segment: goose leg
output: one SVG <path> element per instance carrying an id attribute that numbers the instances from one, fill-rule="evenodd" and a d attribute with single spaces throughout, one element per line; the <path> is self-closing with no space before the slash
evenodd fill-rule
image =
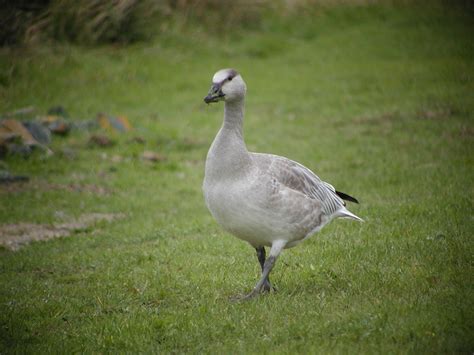
<path id="1" fill-rule="evenodd" d="M 258 259 L 261 266 L 262 272 L 262 274 L 264 270 L 264 266 L 266 258 L 266 252 L 264 247 L 262 246 L 256 248 L 257 256 Z M 263 291 L 266 292 L 270 292 L 272 288 L 272 286 L 270 282 L 268 275 L 263 285 Z"/>
<path id="2" fill-rule="evenodd" d="M 270 273 L 274 266 L 276 260 L 287 242 L 282 240 L 278 240 L 273 243 L 271 248 L 269 257 L 265 260 L 263 268 L 262 276 L 252 291 L 242 299 L 245 300 L 253 298 L 263 291 L 263 288 L 266 280 L 267 280 Z"/>

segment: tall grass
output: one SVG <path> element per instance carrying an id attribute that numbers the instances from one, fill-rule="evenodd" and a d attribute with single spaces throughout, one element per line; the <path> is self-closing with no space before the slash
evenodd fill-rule
<path id="1" fill-rule="evenodd" d="M 91 1 L 83 0 L 77 1 L 71 0 L 52 0 L 39 17 L 35 19 L 25 32 L 25 40 L 29 42 L 43 40 L 47 38 L 57 40 L 91 44 L 107 42 L 130 42 L 142 39 L 149 33 L 148 27 L 151 23 L 151 19 L 166 10 L 166 5 L 162 1 L 113 0 L 104 1 L 96 0 Z"/>
<path id="2" fill-rule="evenodd" d="M 21 2 L 7 6 L 0 13 L 0 22 L 3 31 L 0 37 L 0 44 L 25 43 L 37 43 L 49 40 L 70 42 L 84 44 L 92 44 L 122 42 L 133 42 L 149 38 L 169 28 L 172 22 L 187 23 L 199 23 L 215 30 L 221 30 L 236 26 L 248 26 L 258 24 L 262 14 L 262 10 L 269 7 L 270 2 L 264 1 L 250 2 L 246 0 L 236 0 L 231 2 L 215 0 L 131 0 L 36 0 L 27 5 Z"/>
<path id="3" fill-rule="evenodd" d="M 339 5 L 362 6 L 370 6 L 375 4 L 394 5 L 418 4 L 427 5 L 421 0 L 261 0 L 254 1 L 246 0 L 223 1 L 219 0 L 33 0 L 27 1 L 10 2 L 0 9 L 0 45 L 20 43 L 40 43 L 46 41 L 63 41 L 84 44 L 94 44 L 123 42 L 127 43 L 148 39 L 177 26 L 174 25 L 198 26 L 214 33 L 226 33 L 238 28 L 262 28 L 263 19 L 268 15 L 274 17 L 283 18 L 293 15 L 312 15 L 320 9 Z M 468 1 L 459 0 L 445 4 L 450 7 L 461 4 L 465 7 L 472 7 Z M 443 0 L 429 3 L 442 4 Z"/>

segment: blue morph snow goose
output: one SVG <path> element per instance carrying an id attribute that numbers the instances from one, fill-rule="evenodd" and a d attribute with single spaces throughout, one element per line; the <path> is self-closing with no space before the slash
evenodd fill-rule
<path id="1" fill-rule="evenodd" d="M 213 76 L 211 89 L 204 100 L 208 104 L 224 100 L 224 121 L 209 150 L 206 161 L 203 188 L 204 195 L 207 206 L 216 221 L 227 231 L 255 247 L 262 272 L 261 277 L 252 291 L 244 299 L 252 298 L 262 292 L 271 290 L 269 275 L 282 249 L 293 247 L 318 231 L 334 218 L 340 217 L 363 221 L 345 208 L 345 200 L 358 203 L 355 198 L 335 190 L 333 186 L 323 181 L 309 169 L 298 163 L 287 158 L 275 155 L 249 152 L 246 147 L 243 136 L 244 103 L 246 92 L 246 85 L 240 74 L 235 69 L 221 69 Z M 265 247 L 270 247 L 269 257 L 266 258 Z"/>

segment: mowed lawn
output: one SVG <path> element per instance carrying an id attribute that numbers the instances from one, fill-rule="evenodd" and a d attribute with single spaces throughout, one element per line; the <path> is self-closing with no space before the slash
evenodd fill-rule
<path id="1" fill-rule="evenodd" d="M 98 112 L 127 115 L 135 130 L 112 137 L 117 144 L 109 148 L 90 147 L 87 133 L 72 133 L 68 138 L 54 137 L 51 156 L 36 154 L 28 159 L 8 156 L 1 164 L 13 173 L 29 175 L 30 182 L 15 188 L 0 186 L 0 224 L 57 222 L 59 217 L 76 218 L 88 213 L 122 213 L 125 217 L 110 223 L 101 222 L 70 237 L 29 244 L 16 252 L 0 249 L 0 352 L 39 353 L 103 352 L 276 353 L 471 353 L 474 349 L 473 248 L 474 114 L 474 55 L 472 15 L 461 9 L 373 6 L 335 8 L 304 17 L 264 20 L 260 30 L 237 30 L 227 36 L 190 28 L 161 35 L 151 43 L 93 48 L 57 45 L 19 50 L 0 49 L 0 111 L 5 112 L 32 105 L 42 112 L 55 105 L 63 105 L 73 119 L 94 118 Z M 215 70 L 230 66 L 240 71 L 248 86 L 244 135 L 250 150 L 283 155 L 303 163 L 337 188 L 358 198 L 362 202 L 349 208 L 367 222 L 337 220 L 294 249 L 284 251 L 271 275 L 278 292 L 244 303 L 231 303 L 230 296 L 250 291 L 260 275 L 254 249 L 221 230 L 206 210 L 201 191 L 206 152 L 223 119 L 223 104 L 206 106 L 203 102 Z M 140 157 L 145 150 L 159 153 L 167 159 L 151 164 Z M 72 185 L 95 187 L 80 189 L 60 188 Z M 145 138 L 145 145 L 131 138 Z"/>

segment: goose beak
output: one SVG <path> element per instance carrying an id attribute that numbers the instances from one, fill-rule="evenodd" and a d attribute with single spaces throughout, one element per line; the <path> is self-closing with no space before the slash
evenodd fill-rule
<path id="1" fill-rule="evenodd" d="M 204 102 L 208 104 L 211 103 L 220 101 L 224 99 L 225 95 L 222 91 L 222 88 L 220 84 L 213 84 L 207 96 L 204 98 Z"/>

